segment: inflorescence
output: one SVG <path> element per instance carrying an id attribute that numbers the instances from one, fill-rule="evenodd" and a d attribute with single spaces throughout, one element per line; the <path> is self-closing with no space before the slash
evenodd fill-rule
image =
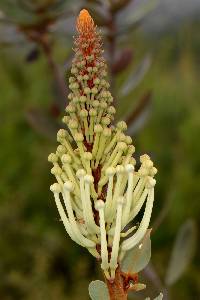
<path id="1" fill-rule="evenodd" d="M 75 242 L 84 247 L 95 257 L 101 261 L 101 266 L 107 279 L 113 279 L 117 268 L 126 251 L 140 243 L 149 225 L 154 199 L 154 187 L 156 182 L 153 176 L 158 172 L 148 154 L 140 157 L 141 167 L 136 171 L 135 167 L 136 162 L 133 156 L 135 148 L 132 144 L 132 139 L 124 133 L 127 128 L 125 121 L 120 121 L 114 126 L 113 124 L 115 109 L 112 105 L 113 98 L 109 90 L 109 84 L 106 80 L 107 73 L 105 61 L 102 55 L 102 45 L 101 38 L 92 18 L 86 10 L 82 10 L 77 20 L 77 27 L 78 35 L 75 39 L 75 56 L 72 62 L 71 75 L 69 79 L 69 87 L 72 92 L 68 95 L 69 103 L 66 108 L 67 115 L 63 117 L 63 123 L 67 125 L 67 129 L 59 129 L 57 139 L 60 144 L 57 148 L 56 153 L 51 153 L 47 159 L 54 165 L 50 172 L 55 176 L 57 182 L 53 184 L 50 188 L 54 195 L 56 204 L 62 221 L 68 234 Z M 139 226 L 127 226 L 137 215 L 146 201 L 146 205 L 143 216 Z"/>

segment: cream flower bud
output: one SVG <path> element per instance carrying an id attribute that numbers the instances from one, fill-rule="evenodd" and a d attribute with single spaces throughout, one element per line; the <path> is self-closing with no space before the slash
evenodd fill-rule
<path id="1" fill-rule="evenodd" d="M 84 177 L 84 181 L 91 184 L 92 182 L 93 184 L 94 180 L 93 176 L 89 175 L 85 175 Z"/>
<path id="2" fill-rule="evenodd" d="M 62 120 L 63 123 L 68 124 L 70 117 L 68 116 L 64 116 Z"/>
<path id="3" fill-rule="evenodd" d="M 74 105 L 70 104 L 66 107 L 65 111 L 69 113 L 74 113 L 76 110 Z"/>
<path id="4" fill-rule="evenodd" d="M 57 134 L 57 139 L 61 139 L 60 138 L 62 139 L 66 137 L 67 135 L 67 134 L 66 130 L 62 129 L 60 129 Z"/>
<path id="5" fill-rule="evenodd" d="M 81 103 L 85 103 L 87 99 L 86 97 L 82 95 L 82 97 L 81 95 L 79 99 Z"/>
<path id="6" fill-rule="evenodd" d="M 125 166 L 125 170 L 129 173 L 133 173 L 135 168 L 134 167 L 132 164 L 129 164 Z"/>
<path id="7" fill-rule="evenodd" d="M 86 118 L 88 115 L 88 111 L 86 109 L 82 109 L 80 112 L 80 116 L 83 118 Z"/>
<path id="8" fill-rule="evenodd" d="M 84 169 L 79 169 L 76 174 L 77 177 L 79 178 L 83 178 L 84 177 L 86 173 Z"/>
<path id="9" fill-rule="evenodd" d="M 87 160 L 92 160 L 92 153 L 88 152 L 85 152 L 84 155 L 84 159 Z"/>
<path id="10" fill-rule="evenodd" d="M 60 193 L 61 192 L 61 188 L 59 184 L 58 183 L 54 183 L 54 184 L 50 186 L 50 190 L 54 193 Z"/>
<path id="11" fill-rule="evenodd" d="M 94 130 L 95 133 L 99 133 L 103 131 L 103 129 L 101 125 L 100 124 L 96 124 L 98 125 L 95 125 Z"/>
<path id="12" fill-rule="evenodd" d="M 78 124 L 76 120 L 72 120 L 72 118 L 69 122 L 69 125 L 68 123 L 69 128 L 73 129 L 77 129 L 78 128 Z"/>
<path id="13" fill-rule="evenodd" d="M 121 121 L 117 123 L 117 128 L 123 131 L 126 130 L 127 130 L 127 126 L 125 122 L 123 121 Z"/>
<path id="14" fill-rule="evenodd" d="M 64 154 L 61 158 L 61 160 L 63 164 L 70 163 L 72 162 L 72 159 L 70 155 L 68 154 Z"/>
<path id="15" fill-rule="evenodd" d="M 56 163 L 58 160 L 58 156 L 56 154 L 52 153 L 48 156 L 48 161 L 54 163 Z"/>
<path id="16" fill-rule="evenodd" d="M 54 175 L 61 175 L 62 174 L 62 170 L 59 166 L 55 166 L 51 169 L 51 173 Z"/>
<path id="17" fill-rule="evenodd" d="M 82 133 L 77 133 L 77 135 L 76 133 L 74 137 L 75 141 L 80 142 L 82 142 L 84 139 L 84 137 Z"/>
<path id="18" fill-rule="evenodd" d="M 91 93 L 91 89 L 88 87 L 87 86 L 84 90 L 84 93 L 87 95 Z"/>
<path id="19" fill-rule="evenodd" d="M 57 152 L 61 155 L 65 153 L 66 152 L 66 148 L 62 145 L 59 145 L 57 148 Z"/>
<path id="20" fill-rule="evenodd" d="M 155 186 L 156 182 L 156 180 L 151 177 L 149 177 L 147 178 L 146 187 L 147 189 L 151 189 Z"/>
<path id="21" fill-rule="evenodd" d="M 72 182 L 68 181 L 64 183 L 64 188 L 68 191 L 72 192 L 74 188 L 74 184 Z"/>

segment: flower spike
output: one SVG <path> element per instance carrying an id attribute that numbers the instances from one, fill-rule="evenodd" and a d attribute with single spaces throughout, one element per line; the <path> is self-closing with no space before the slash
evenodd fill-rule
<path id="1" fill-rule="evenodd" d="M 131 137 L 126 135 L 127 124 L 123 121 L 113 124 L 115 109 L 112 105 L 113 98 L 109 90 L 109 85 L 106 79 L 107 74 L 105 61 L 102 55 L 103 51 L 101 37 L 95 24 L 88 11 L 83 9 L 78 16 L 76 26 L 78 34 L 74 41 L 75 47 L 75 56 L 72 62 L 71 74 L 69 81 L 70 94 L 68 95 L 69 103 L 66 108 L 66 114 L 63 118 L 63 123 L 67 128 L 58 130 L 57 140 L 60 144 L 57 148 L 56 152 L 49 155 L 48 159 L 53 165 L 51 172 L 55 177 L 57 182 L 50 187 L 54 195 L 56 205 L 62 221 L 68 234 L 75 242 L 84 247 L 95 257 L 101 260 L 101 266 L 107 279 L 114 280 L 117 268 L 125 252 L 129 250 L 140 242 L 146 233 L 150 221 L 154 198 L 155 175 L 157 171 L 148 155 L 144 155 L 140 157 L 141 166 L 136 170 L 136 162 L 133 156 L 135 150 Z M 145 204 L 145 211 L 139 226 L 134 225 L 128 228 L 127 226 L 141 210 Z"/>

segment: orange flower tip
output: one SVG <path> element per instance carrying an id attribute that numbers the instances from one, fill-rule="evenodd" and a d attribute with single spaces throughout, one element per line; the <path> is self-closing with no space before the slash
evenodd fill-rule
<path id="1" fill-rule="evenodd" d="M 84 34 L 85 32 L 89 32 L 94 30 L 94 22 L 91 16 L 87 10 L 86 9 L 82 9 L 79 14 L 79 15 L 77 19 L 76 27 L 79 33 Z"/>

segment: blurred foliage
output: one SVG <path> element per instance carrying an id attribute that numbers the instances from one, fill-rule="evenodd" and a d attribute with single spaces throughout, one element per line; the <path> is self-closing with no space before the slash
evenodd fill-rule
<path id="1" fill-rule="evenodd" d="M 20 44 L 14 48 L 0 48 L 0 81 L 1 99 L 0 103 L 1 119 L 0 133 L 1 139 L 0 160 L 1 164 L 0 173 L 0 226 L 1 230 L 0 249 L 0 298 L 5 300 L 20 299 L 25 300 L 88 299 L 87 287 L 90 280 L 101 277 L 99 269 L 92 257 L 85 251 L 77 246 L 69 239 L 60 223 L 53 199 L 48 189 L 52 181 L 46 156 L 55 148 L 56 140 L 53 136 L 60 119 L 54 105 L 57 94 L 51 89 L 52 73 L 47 71 L 45 57 L 39 54 L 34 64 L 27 64 Z M 189 218 L 195 219 L 198 227 L 200 208 L 199 200 L 200 190 L 200 142 L 199 138 L 200 126 L 200 115 L 199 58 L 200 44 L 198 39 L 200 24 L 197 23 L 183 26 L 179 31 L 161 38 L 153 36 L 149 39 L 142 37 L 140 31 L 125 36 L 125 40 L 118 49 L 122 46 L 135 56 L 128 63 L 123 72 L 120 68 L 115 84 L 119 89 L 127 84 L 126 78 L 135 78 L 133 91 L 128 89 L 123 98 L 117 98 L 118 119 L 137 108 L 144 91 L 153 91 L 152 101 L 146 107 L 136 127 L 142 129 L 139 133 L 134 127 L 134 141 L 138 154 L 149 152 L 159 170 L 152 226 L 152 261 L 163 282 L 165 277 L 174 241 L 180 226 Z M 200 298 L 200 278 L 199 274 L 200 258 L 198 253 L 181 278 L 170 289 L 170 299 L 178 299 L 187 300 Z M 66 60 L 71 44 L 66 41 L 55 44 L 54 54 L 60 63 Z M 139 81 L 143 66 L 148 66 L 148 61 L 144 61 L 146 49 L 152 53 L 153 64 L 143 81 Z M 27 121 L 32 117 L 31 113 L 36 107 L 40 107 L 39 118 L 34 123 L 48 138 L 32 129 Z M 153 298 L 160 293 L 160 286 L 152 290 L 152 283 L 148 283 L 147 294 Z M 43 111 L 51 116 L 48 120 L 40 117 Z M 144 299 L 143 294 L 138 293 L 134 299 Z M 31 11 L 37 1 L 32 1 Z M 4 1 L 8 6 L 12 1 Z M 47 0 L 37 2 L 46 4 Z M 13 35 L 11 41 L 17 36 Z M 45 123 L 44 130 L 41 126 Z M 119 52 L 116 57 L 120 58 Z"/>
<path id="2" fill-rule="evenodd" d="M 186 270 L 192 259 L 194 254 L 196 242 L 196 228 L 195 223 L 191 220 L 189 220 L 183 224 L 180 228 L 177 234 L 177 237 L 175 241 L 174 246 L 168 268 L 166 273 L 166 277 L 165 279 L 166 285 L 171 285 L 175 283 L 180 277 L 185 270 Z"/>

